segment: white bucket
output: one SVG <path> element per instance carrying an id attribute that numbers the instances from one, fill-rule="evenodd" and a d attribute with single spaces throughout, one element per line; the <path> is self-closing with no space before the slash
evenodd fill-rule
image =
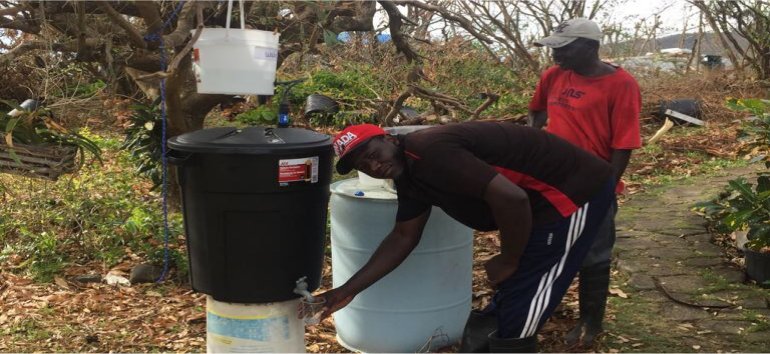
<path id="1" fill-rule="evenodd" d="M 305 352 L 304 329 L 303 321 L 297 318 L 298 314 L 299 299 L 273 303 L 257 304 L 242 304 L 219 302 L 208 296 L 207 301 L 207 353 L 250 353 L 273 352 L 292 353 Z"/>
<path id="2" fill-rule="evenodd" d="M 196 80 L 198 93 L 246 95 L 273 95 L 276 72 L 280 34 L 275 32 L 250 29 L 243 29 L 246 23 L 241 15 L 241 29 L 230 29 L 230 20 L 232 0 L 230 0 L 228 8 L 228 18 L 226 28 L 204 28 L 199 38 L 193 46 L 193 68 Z M 242 15 L 243 5 L 240 1 Z"/>

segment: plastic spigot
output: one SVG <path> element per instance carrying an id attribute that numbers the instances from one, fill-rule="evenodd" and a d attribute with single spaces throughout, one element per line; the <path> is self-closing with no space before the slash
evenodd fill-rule
<path id="1" fill-rule="evenodd" d="M 306 281 L 307 278 L 308 277 L 304 276 L 300 278 L 295 282 L 296 286 L 293 290 L 294 293 L 302 296 L 307 299 L 307 300 L 312 301 L 314 298 L 308 290 L 308 285 Z"/>

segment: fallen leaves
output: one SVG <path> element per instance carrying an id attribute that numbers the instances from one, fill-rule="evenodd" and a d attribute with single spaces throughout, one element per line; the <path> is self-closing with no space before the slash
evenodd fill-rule
<path id="1" fill-rule="evenodd" d="M 191 291 L 188 286 L 145 284 L 129 288 L 112 286 L 102 283 L 87 283 L 80 287 L 73 287 L 62 277 L 50 284 L 35 284 L 21 276 L 0 271 L 0 278 L 7 287 L 0 302 L 0 347 L 5 352 L 140 352 L 157 351 L 200 352 L 205 351 L 205 297 Z"/>
<path id="2" fill-rule="evenodd" d="M 613 287 L 609 289 L 609 293 L 612 295 L 618 296 L 618 297 L 626 299 L 628 298 L 628 295 L 620 289 L 618 288 Z"/>
<path id="3" fill-rule="evenodd" d="M 55 284 L 56 284 L 65 289 L 69 289 L 70 288 L 69 285 L 66 280 L 58 276 L 57 275 L 54 279 Z"/>

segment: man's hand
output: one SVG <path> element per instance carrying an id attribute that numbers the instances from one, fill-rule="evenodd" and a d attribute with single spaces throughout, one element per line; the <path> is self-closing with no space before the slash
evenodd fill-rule
<path id="1" fill-rule="evenodd" d="M 513 257 L 505 257 L 501 254 L 498 254 L 486 262 L 484 266 L 486 271 L 488 280 L 492 286 L 496 286 L 513 275 L 518 267 L 518 261 L 510 258 Z"/>
<path id="2" fill-rule="evenodd" d="M 342 308 L 346 306 L 352 301 L 356 294 L 349 293 L 342 288 L 336 288 L 318 295 L 317 296 L 325 298 L 325 306 L 320 319 L 324 319 L 333 313 Z"/>

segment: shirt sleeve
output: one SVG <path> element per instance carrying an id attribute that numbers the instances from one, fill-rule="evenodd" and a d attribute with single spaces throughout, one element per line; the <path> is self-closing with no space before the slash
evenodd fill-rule
<path id="1" fill-rule="evenodd" d="M 549 86 L 549 82 L 550 74 L 553 70 L 546 70 L 541 76 L 532 99 L 529 104 L 529 109 L 533 111 L 543 111 L 547 110 L 547 102 Z"/>
<path id="2" fill-rule="evenodd" d="M 636 149 L 641 147 L 640 126 L 639 117 L 641 109 L 641 95 L 639 87 L 635 80 L 631 77 L 623 81 L 615 93 L 611 109 L 611 130 L 612 136 L 611 147 L 614 149 Z"/>
<path id="3" fill-rule="evenodd" d="M 421 215 L 431 207 L 431 205 L 427 203 L 422 202 L 413 198 L 402 192 L 397 194 L 398 206 L 396 217 L 397 222 L 407 221 L 417 217 Z"/>

